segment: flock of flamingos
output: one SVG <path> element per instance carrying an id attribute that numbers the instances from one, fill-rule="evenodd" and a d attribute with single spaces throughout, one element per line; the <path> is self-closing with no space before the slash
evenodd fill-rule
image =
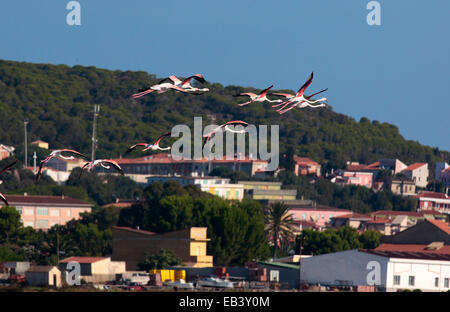
<path id="1" fill-rule="evenodd" d="M 285 113 L 295 108 L 299 108 L 312 107 L 312 108 L 325 107 L 327 99 L 323 98 L 316 100 L 311 100 L 313 96 L 328 91 L 325 89 L 310 95 L 305 95 L 305 92 L 312 82 L 314 74 L 312 72 L 310 76 L 301 87 L 296 94 L 280 93 L 267 93 L 273 86 L 273 85 L 263 90 L 258 94 L 250 92 L 240 93 L 233 96 L 238 97 L 245 96 L 249 98 L 249 101 L 237 105 L 243 107 L 253 102 L 263 102 L 278 103 L 273 106 L 280 115 Z M 191 80 L 194 79 L 201 83 L 206 82 L 202 74 L 197 74 L 182 80 L 172 75 L 147 88 L 131 96 L 136 99 L 151 93 L 155 92 L 159 94 L 172 90 L 178 92 L 199 95 L 210 90 L 207 88 L 199 88 L 191 85 Z M 84 169 L 91 171 L 95 167 L 100 166 L 106 169 L 113 167 L 124 176 L 122 168 L 115 161 L 108 159 L 98 159 L 90 161 L 87 156 L 72 149 L 59 149 L 52 152 L 44 159 L 40 163 L 39 169 L 36 178 L 36 183 L 39 182 L 44 166 L 53 158 L 58 158 L 66 160 L 72 160 L 76 157 L 88 160 L 81 169 L 80 178 Z M 245 133 L 245 130 L 234 130 L 228 127 L 231 125 L 235 126 L 240 125 L 245 127 L 249 125 L 246 122 L 238 120 L 232 120 L 216 128 L 203 136 L 205 139 L 204 144 L 206 144 L 215 133 L 228 131 L 238 133 Z M 138 143 L 131 146 L 125 153 L 129 153 L 138 147 L 142 147 L 142 151 L 170 150 L 170 147 L 163 148 L 159 146 L 160 142 L 166 137 L 171 136 L 170 131 L 160 136 L 153 144 L 149 143 Z M 0 171 L 0 175 L 6 172 L 14 166 L 18 161 L 14 161 Z M 0 201 L 4 202 L 7 206 L 9 205 L 6 197 L 0 192 Z M 270 100 L 267 96 L 274 96 L 283 97 L 284 99 L 278 99 Z M 4 181 L 0 180 L 0 184 Z"/>

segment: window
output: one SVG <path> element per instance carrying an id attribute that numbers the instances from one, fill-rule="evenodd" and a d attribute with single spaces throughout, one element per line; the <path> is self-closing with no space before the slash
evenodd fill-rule
<path id="1" fill-rule="evenodd" d="M 395 275 L 394 278 L 394 283 L 392 284 L 396 285 L 400 285 L 400 276 L 399 275 Z"/>
<path id="2" fill-rule="evenodd" d="M 38 215 L 45 216 L 49 214 L 48 208 L 37 208 L 36 210 L 36 214 Z"/>
<path id="3" fill-rule="evenodd" d="M 71 210 L 69 207 L 67 210 L 67 216 L 71 216 Z"/>
<path id="4" fill-rule="evenodd" d="M 36 227 L 39 229 L 44 229 L 49 227 L 48 220 L 37 220 L 36 223 Z"/>
<path id="5" fill-rule="evenodd" d="M 302 214 L 302 220 L 306 220 L 306 214 L 304 214 L 306 213 Z"/>
<path id="6" fill-rule="evenodd" d="M 445 288 L 449 288 L 449 278 L 445 278 L 444 281 L 444 286 Z"/>
<path id="7" fill-rule="evenodd" d="M 230 197 L 230 192 L 228 189 L 226 192 L 226 198 L 229 199 Z"/>
<path id="8" fill-rule="evenodd" d="M 53 209 L 50 211 L 50 215 L 53 216 L 57 217 L 60 216 L 60 212 L 59 209 Z"/>
<path id="9" fill-rule="evenodd" d="M 324 219 L 325 218 L 325 214 L 322 214 L 321 218 Z"/>
<path id="10" fill-rule="evenodd" d="M 331 213 L 329 216 L 329 220 L 330 220 L 334 217 L 333 216 Z"/>
<path id="11" fill-rule="evenodd" d="M 25 209 L 24 211 L 24 215 L 33 215 L 34 213 L 33 209 Z"/>
<path id="12" fill-rule="evenodd" d="M 413 276 L 409 276 L 409 284 L 408 282 L 409 286 L 414 286 L 415 282 L 415 277 Z"/>
<path id="13" fill-rule="evenodd" d="M 17 207 L 16 205 L 16 209 L 18 213 L 22 215 L 23 211 L 23 207 Z"/>
<path id="14" fill-rule="evenodd" d="M 29 227 L 34 227 L 34 222 L 30 221 L 26 221 L 25 223 L 24 221 L 24 226 L 26 227 L 31 226 Z"/>
<path id="15" fill-rule="evenodd" d="M 439 287 L 439 278 L 436 277 L 435 280 L 435 287 Z"/>

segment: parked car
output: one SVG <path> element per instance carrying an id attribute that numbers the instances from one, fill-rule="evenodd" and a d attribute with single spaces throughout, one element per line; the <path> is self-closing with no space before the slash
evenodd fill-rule
<path id="1" fill-rule="evenodd" d="M 200 279 L 197 283 L 198 286 L 205 287 L 224 288 L 234 288 L 233 283 L 226 279 L 222 279 L 212 276 L 209 277 L 201 280 Z"/>

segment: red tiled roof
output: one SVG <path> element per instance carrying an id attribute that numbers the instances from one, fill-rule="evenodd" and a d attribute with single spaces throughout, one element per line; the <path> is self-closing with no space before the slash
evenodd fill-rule
<path id="1" fill-rule="evenodd" d="M 419 168 L 427 164 L 428 163 L 415 163 L 402 170 L 403 171 L 411 171 Z"/>
<path id="2" fill-rule="evenodd" d="M 379 169 L 380 163 L 378 160 L 377 162 L 375 162 L 371 164 L 370 163 L 367 167 L 371 169 Z"/>
<path id="3" fill-rule="evenodd" d="M 300 163 L 314 165 L 318 166 L 320 164 L 315 161 L 309 158 L 305 157 L 300 157 L 296 155 L 294 155 L 294 161 L 298 164 L 302 164 Z"/>
<path id="4" fill-rule="evenodd" d="M 363 165 L 362 164 L 358 165 L 347 165 L 346 170 L 349 171 L 357 171 L 370 169 L 367 165 Z"/>
<path id="5" fill-rule="evenodd" d="M 371 217 L 365 214 L 351 213 L 349 214 L 343 215 L 334 217 L 334 219 L 350 219 L 354 218 L 361 219 L 370 219 Z"/>
<path id="6" fill-rule="evenodd" d="M 402 215 L 416 217 L 423 217 L 425 214 L 430 215 L 428 214 L 437 215 L 442 215 L 442 213 L 435 211 L 427 210 L 419 212 L 407 211 L 393 211 L 383 210 L 379 210 L 374 212 L 369 213 L 371 216 L 376 215 L 380 215 L 395 216 Z"/>
<path id="7" fill-rule="evenodd" d="M 300 226 L 301 225 L 306 227 L 310 227 L 319 229 L 320 227 L 320 226 L 313 222 L 304 220 L 294 220 L 293 222 L 296 226 Z"/>
<path id="8" fill-rule="evenodd" d="M 438 249 L 427 249 L 428 245 L 416 244 L 381 244 L 374 250 L 381 251 L 388 251 L 411 252 L 422 252 L 431 253 L 442 254 L 446 254 L 450 255 L 450 245 L 445 245 Z"/>
<path id="9" fill-rule="evenodd" d="M 327 206 L 318 205 L 316 206 L 306 205 L 302 205 L 290 204 L 288 200 L 284 203 L 289 206 L 291 210 L 305 210 L 324 211 L 343 212 L 349 213 L 351 212 L 350 210 L 333 207 Z"/>
<path id="10" fill-rule="evenodd" d="M 425 197 L 428 198 L 446 199 L 449 197 L 447 195 L 443 193 L 432 192 L 428 192 L 424 191 L 426 192 L 422 192 L 412 197 L 419 198 Z"/>
<path id="11" fill-rule="evenodd" d="M 129 164 L 152 164 L 150 163 L 159 164 L 185 163 L 205 163 L 210 161 L 207 158 L 203 158 L 200 160 L 176 160 L 172 158 L 171 154 L 165 153 L 158 154 L 137 158 L 126 158 L 112 159 L 120 165 Z M 211 160 L 212 163 L 221 163 L 238 162 L 243 163 L 258 162 L 267 163 L 267 161 L 259 159 L 253 160 L 247 156 L 242 159 L 234 158 L 236 159 L 227 160 L 224 156 L 224 159 L 220 160 L 215 159 Z"/>
<path id="12" fill-rule="evenodd" d="M 141 234 L 152 235 L 156 235 L 157 233 L 149 231 L 144 230 L 136 229 L 129 227 L 125 227 L 113 226 L 112 228 L 114 229 L 127 231 Z"/>
<path id="13" fill-rule="evenodd" d="M 431 223 L 435 226 L 439 228 L 441 230 L 450 235 L 450 227 L 448 223 L 438 220 L 427 219 L 427 221 Z"/>
<path id="14" fill-rule="evenodd" d="M 71 257 L 60 261 L 60 263 L 64 263 L 75 262 L 86 264 L 87 263 L 94 263 L 103 260 L 108 259 L 104 257 Z"/>
<path id="15" fill-rule="evenodd" d="M 6 197 L 10 205 L 13 206 L 16 204 L 24 204 L 47 205 L 76 205 L 91 206 L 91 204 L 87 202 L 77 199 L 72 198 L 67 196 L 55 196 L 21 195 L 11 195 L 5 194 Z"/>
<path id="16" fill-rule="evenodd" d="M 392 220 L 384 218 L 378 218 L 371 220 L 367 221 L 367 223 L 373 224 L 377 224 L 377 223 L 381 224 L 388 223 L 392 222 Z"/>

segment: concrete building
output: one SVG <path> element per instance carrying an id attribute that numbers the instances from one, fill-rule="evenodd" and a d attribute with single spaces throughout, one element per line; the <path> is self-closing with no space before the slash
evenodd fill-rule
<path id="1" fill-rule="evenodd" d="M 57 267 L 53 266 L 32 266 L 25 274 L 26 281 L 28 285 L 33 286 L 47 286 L 62 287 L 61 272 Z"/>
<path id="2" fill-rule="evenodd" d="M 179 183 L 184 186 L 189 184 L 196 185 L 203 191 L 230 200 L 242 200 L 244 193 L 244 186 L 241 184 L 231 184 L 230 179 L 217 177 L 203 176 L 205 177 L 185 176 L 167 176 L 157 175 L 155 176 L 151 176 L 147 178 L 148 184 L 158 181 L 164 183 L 167 181 L 175 181 Z"/>
<path id="3" fill-rule="evenodd" d="M 49 143 L 41 140 L 38 140 L 31 142 L 30 145 L 35 145 L 39 147 L 40 148 L 45 149 L 49 149 Z"/>
<path id="4" fill-rule="evenodd" d="M 329 224 L 329 223 L 334 217 L 348 214 L 352 211 L 346 209 L 342 209 L 323 205 L 318 205 L 314 203 L 310 204 L 304 204 L 298 201 L 293 202 L 286 202 L 284 203 L 290 207 L 290 212 L 292 215 L 294 222 L 301 221 L 305 221 L 314 223 L 319 229 L 325 229 Z"/>
<path id="5" fill-rule="evenodd" d="M 341 170 L 337 170 L 333 178 L 331 178 L 331 182 L 341 185 L 355 185 L 364 186 L 370 188 L 372 187 L 373 176 L 373 172 L 357 171 Z"/>
<path id="6" fill-rule="evenodd" d="M 123 261 L 111 261 L 111 258 L 107 257 L 71 257 L 60 261 L 58 266 L 62 273 L 64 271 L 64 278 L 67 271 L 67 267 L 70 262 L 75 262 L 80 264 L 80 279 L 88 283 L 103 283 L 103 282 L 115 280 L 116 274 L 122 274 L 126 272 L 126 263 Z"/>
<path id="7" fill-rule="evenodd" d="M 395 194 L 405 196 L 412 196 L 416 194 L 416 187 L 415 182 L 406 178 L 394 177 L 388 177 L 384 179 L 383 184 L 383 188 L 388 189 Z"/>
<path id="8" fill-rule="evenodd" d="M 264 201 L 272 200 L 273 201 L 289 201 L 296 200 L 297 190 L 295 189 L 281 189 L 281 182 L 252 181 L 238 181 L 238 185 L 239 184 L 243 185 L 245 193 L 253 200 Z"/>
<path id="9" fill-rule="evenodd" d="M 87 212 L 91 212 L 91 204 L 83 201 L 66 196 L 46 196 L 24 195 L 4 195 L 6 196 L 10 206 L 14 206 L 21 215 L 22 221 L 25 227 L 28 226 L 38 229 L 46 230 L 57 224 L 64 225 L 70 220 L 75 219 L 79 219 L 81 213 Z"/>
<path id="10" fill-rule="evenodd" d="M 442 183 L 444 183 L 445 191 L 447 193 L 449 193 L 450 187 L 450 168 L 446 168 L 448 169 L 443 170 L 440 175 L 440 178 L 439 178 Z"/>
<path id="11" fill-rule="evenodd" d="M 347 251 L 325 254 L 302 259 L 301 272 L 302 283 L 353 288 L 357 286 L 376 286 L 379 291 L 397 291 L 405 289 L 420 289 L 424 291 L 449 291 L 450 267 L 450 255 L 438 254 L 433 255 L 421 253 L 399 252 L 368 250 L 347 250 Z"/>
<path id="12" fill-rule="evenodd" d="M 380 169 L 389 170 L 391 171 L 393 175 L 399 173 L 407 167 L 404 163 L 397 159 L 380 159 L 378 163 L 378 165 Z"/>
<path id="13" fill-rule="evenodd" d="M 414 181 L 416 186 L 424 188 L 427 186 L 429 173 L 428 167 L 428 163 L 414 163 L 401 171 L 408 179 Z"/>
<path id="14" fill-rule="evenodd" d="M 16 261 L 12 262 L 6 262 L 4 263 L 4 267 L 6 270 L 8 274 L 12 274 L 23 275 L 29 270 L 30 266 L 30 262 L 26 261 Z"/>
<path id="15" fill-rule="evenodd" d="M 438 182 L 439 181 L 441 180 L 441 176 L 442 172 L 446 170 L 446 169 L 450 167 L 448 163 L 446 162 L 437 162 L 435 165 L 435 178 Z"/>
<path id="16" fill-rule="evenodd" d="M 445 214 L 450 215 L 450 197 L 446 194 L 442 193 L 428 192 L 422 192 L 414 196 L 419 201 L 418 206 L 418 211 L 427 210 L 437 211 Z"/>
<path id="17" fill-rule="evenodd" d="M 395 235 L 387 236 L 383 236 L 381 239 L 381 243 L 394 244 L 405 244 L 428 245 L 434 242 L 442 242 L 446 245 L 450 245 L 450 227 L 448 223 L 438 220 L 426 219 L 413 226 Z"/>
<path id="18" fill-rule="evenodd" d="M 318 163 L 306 157 L 300 157 L 296 155 L 294 155 L 294 171 L 295 175 L 306 175 L 313 174 L 317 176 L 321 176 L 321 165 Z"/>
<path id="19" fill-rule="evenodd" d="M 210 239 L 207 238 L 207 228 L 201 227 L 193 227 L 183 230 L 159 234 L 152 232 L 142 230 L 116 226 L 112 228 L 113 234 L 113 252 L 112 259 L 116 261 L 126 261 L 127 270 L 138 270 L 138 264 L 144 260 L 146 254 L 156 254 L 162 249 L 167 249 L 172 251 L 178 257 L 182 260 L 185 266 L 196 267 L 212 267 L 214 257 L 207 255 L 207 243 Z"/>
<path id="20" fill-rule="evenodd" d="M 0 160 L 2 160 L 11 157 L 14 153 L 15 148 L 11 146 L 7 146 L 2 144 L 0 144 Z"/>

